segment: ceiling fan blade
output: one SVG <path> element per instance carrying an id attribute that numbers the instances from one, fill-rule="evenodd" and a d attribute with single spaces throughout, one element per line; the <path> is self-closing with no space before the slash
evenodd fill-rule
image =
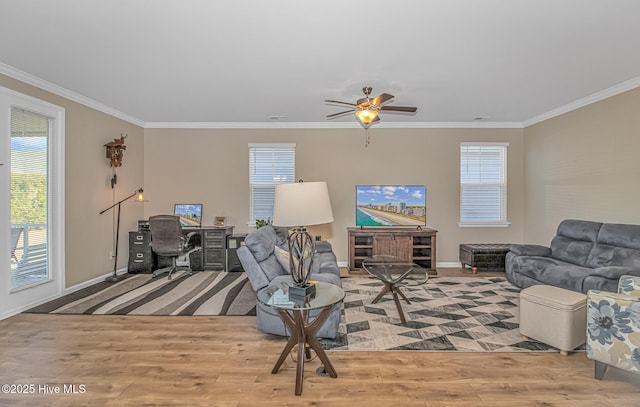
<path id="1" fill-rule="evenodd" d="M 380 105 L 379 110 L 389 111 L 410 112 L 415 112 L 417 111 L 417 107 L 413 107 L 393 106 L 381 106 Z"/>
<path id="2" fill-rule="evenodd" d="M 360 107 L 367 107 L 371 106 L 371 100 L 367 98 L 361 98 L 357 100 L 356 105 Z"/>
<path id="3" fill-rule="evenodd" d="M 352 106 L 357 106 L 356 104 L 348 102 L 345 102 L 333 100 L 325 100 L 325 103 L 329 103 L 342 104 Z"/>
<path id="4" fill-rule="evenodd" d="M 371 105 L 377 106 L 382 104 L 394 98 L 394 96 L 389 94 L 384 93 L 380 95 L 371 100 Z"/>
<path id="5" fill-rule="evenodd" d="M 351 113 L 355 111 L 355 109 L 352 110 L 344 111 L 332 114 L 326 116 L 326 118 L 331 118 L 343 115 L 349 113 Z"/>

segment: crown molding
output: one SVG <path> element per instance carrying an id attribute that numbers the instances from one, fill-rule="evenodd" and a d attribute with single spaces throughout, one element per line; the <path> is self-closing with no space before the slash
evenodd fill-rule
<path id="1" fill-rule="evenodd" d="M 144 127 L 147 129 L 362 129 L 361 125 L 354 121 L 353 123 L 341 122 L 328 123 L 322 122 L 210 122 L 147 122 Z M 390 129 L 414 129 L 437 128 L 523 128 L 522 123 L 518 122 L 417 122 L 413 123 L 407 122 L 383 122 L 375 124 L 371 129 L 381 128 Z"/>
<path id="2" fill-rule="evenodd" d="M 47 81 L 8 65 L 0 62 L 0 73 L 20 81 L 86 106 L 101 112 L 141 127 L 145 128 L 145 122 L 108 106 L 89 98 Z"/>
<path id="3" fill-rule="evenodd" d="M 392 124 L 393 128 L 472 128 L 470 129 L 479 128 L 513 128 L 518 129 L 523 128 L 522 122 L 473 122 L 435 122 L 397 123 L 396 127 Z M 387 128 L 387 125 L 383 126 Z"/>
<path id="4" fill-rule="evenodd" d="M 30 85 L 81 104 L 101 112 L 141 127 L 152 129 L 284 129 L 346 129 L 363 128 L 360 124 L 356 122 L 245 122 L 146 122 L 72 91 L 0 62 L 0 73 Z M 639 76 L 557 108 L 533 117 L 522 122 L 383 122 L 375 124 L 372 128 L 399 129 L 460 128 L 510 128 L 519 129 L 527 127 L 622 93 L 640 87 L 640 76 Z"/>
<path id="5" fill-rule="evenodd" d="M 640 76 L 613 86 L 580 99 L 547 112 L 533 117 L 522 122 L 524 128 L 558 116 L 605 99 L 628 91 L 640 86 Z"/>
<path id="6" fill-rule="evenodd" d="M 361 127 L 356 123 L 342 123 L 286 122 L 148 122 L 144 125 L 146 129 L 167 129 L 171 128 L 188 129 L 281 129 L 294 128 L 298 129 L 303 128 L 356 128 Z"/>

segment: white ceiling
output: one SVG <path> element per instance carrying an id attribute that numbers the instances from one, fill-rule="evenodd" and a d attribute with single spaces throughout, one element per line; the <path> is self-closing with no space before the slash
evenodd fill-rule
<path id="1" fill-rule="evenodd" d="M 321 1 L 283 0 L 0 0 L 0 72 L 20 72 L 43 80 L 151 126 L 167 122 L 271 124 L 280 123 L 337 126 L 357 125 L 353 115 L 327 121 L 324 115 L 344 110 L 324 103 L 324 99 L 354 101 L 362 96 L 361 87 L 372 86 L 374 95 L 384 92 L 396 95 L 394 105 L 419 107 L 415 115 L 381 113 L 381 122 L 389 124 L 474 123 L 474 117 L 489 117 L 483 121 L 521 124 L 595 95 L 640 86 L 640 0 L 325 0 Z M 274 121 L 270 116 L 285 116 Z"/>

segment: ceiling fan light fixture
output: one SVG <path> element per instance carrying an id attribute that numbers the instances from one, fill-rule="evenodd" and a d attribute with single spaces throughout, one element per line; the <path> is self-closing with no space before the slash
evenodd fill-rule
<path id="1" fill-rule="evenodd" d="M 356 117 L 360 120 L 361 123 L 365 124 L 369 124 L 373 122 L 378 116 L 378 111 L 376 110 L 364 109 L 360 109 L 355 112 Z"/>
<path id="2" fill-rule="evenodd" d="M 394 106 L 390 106 L 386 104 L 394 98 L 392 94 L 383 93 L 373 99 L 369 98 L 372 91 L 372 87 L 364 87 L 363 91 L 365 98 L 358 99 L 356 103 L 328 99 L 324 102 L 338 105 L 349 106 L 349 110 L 347 110 L 327 115 L 327 119 L 335 118 L 353 112 L 365 130 L 365 147 L 369 145 L 370 141 L 368 128 L 380 120 L 378 116 L 380 111 L 387 112 L 399 112 L 416 113 L 417 107 Z"/>

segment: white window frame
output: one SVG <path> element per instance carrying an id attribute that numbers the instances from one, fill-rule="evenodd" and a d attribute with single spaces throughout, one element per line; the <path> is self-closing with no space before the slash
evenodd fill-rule
<path id="1" fill-rule="evenodd" d="M 508 142 L 460 142 L 460 149 L 460 216 L 459 227 L 506 227 L 510 225 L 507 219 L 507 169 Z M 500 172 L 501 181 L 497 182 L 484 182 L 480 181 L 475 183 L 463 182 L 462 166 L 464 165 L 464 150 L 468 147 L 489 147 L 493 148 L 498 147 L 502 148 L 502 156 Z M 463 219 L 463 214 L 465 211 L 465 205 L 470 205 L 469 196 L 463 193 L 464 187 L 481 186 L 481 185 L 490 186 L 499 186 L 500 193 L 499 198 L 499 213 L 498 218 L 489 220 L 487 219 Z"/>
<path id="2" fill-rule="evenodd" d="M 275 192 L 275 185 L 285 183 L 295 182 L 295 143 L 249 143 L 249 193 L 250 197 L 248 226 L 255 226 L 254 203 L 254 186 L 258 185 L 263 188 L 272 186 Z M 283 164 L 291 164 L 289 177 L 287 179 L 283 180 L 272 179 L 272 182 L 256 182 L 254 179 L 254 174 L 255 170 L 254 166 L 253 155 L 256 149 L 272 149 L 275 155 L 279 151 L 284 155 L 289 156 L 293 155 L 293 162 Z M 276 157 L 272 163 L 271 174 L 275 173 L 274 169 L 277 163 L 277 158 Z M 273 213 L 272 211 L 269 220 L 273 219 Z"/>
<path id="3" fill-rule="evenodd" d="M 6 114 L 7 123 L 2 118 L 0 127 L 2 131 L 10 132 L 10 108 L 18 108 L 54 119 L 54 129 L 49 140 L 49 169 L 48 202 L 49 210 L 47 223 L 49 228 L 48 253 L 49 279 L 38 283 L 11 290 L 7 290 L 11 285 L 9 271 L 4 277 L 6 281 L 0 282 L 0 286 L 6 289 L 0 293 L 0 319 L 14 314 L 61 295 L 65 286 L 65 218 L 64 214 L 65 200 L 65 108 L 0 86 L 0 107 Z M 0 215 L 5 219 L 9 219 L 10 208 L 8 199 L 0 199 Z M 9 172 L 0 172 L 0 184 L 9 186 Z M 0 247 L 5 253 L 9 253 L 9 242 L 3 238 Z M 9 144 L 0 147 L 9 152 Z M 7 143 L 11 142 L 7 137 Z"/>

